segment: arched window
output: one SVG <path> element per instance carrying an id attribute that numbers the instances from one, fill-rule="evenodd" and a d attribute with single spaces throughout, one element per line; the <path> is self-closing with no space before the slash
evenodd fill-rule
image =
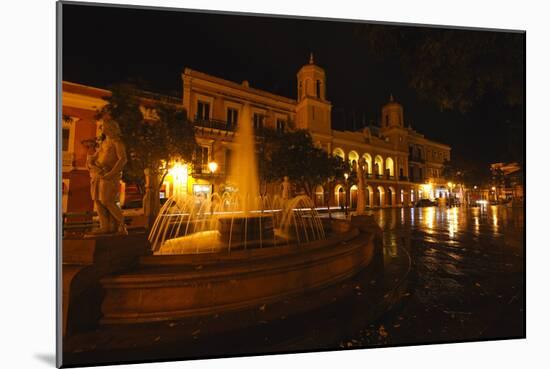
<path id="1" fill-rule="evenodd" d="M 375 158 L 375 170 L 377 175 L 381 175 L 383 174 L 384 166 L 384 162 L 381 156 L 379 155 L 378 154 Z"/>
<path id="2" fill-rule="evenodd" d="M 370 154 L 366 153 L 362 155 L 365 162 L 364 171 L 368 174 L 372 174 L 372 159 Z"/>
<path id="3" fill-rule="evenodd" d="M 389 156 L 386 160 L 386 171 L 389 175 L 389 176 L 393 177 L 394 175 L 394 162 L 392 158 L 390 157 Z"/>
<path id="4" fill-rule="evenodd" d="M 344 151 L 340 148 L 335 148 L 333 151 L 333 156 L 337 156 L 341 158 L 341 159 L 345 161 L 345 155 Z"/>
<path id="5" fill-rule="evenodd" d="M 359 156 L 357 152 L 352 150 L 352 151 L 349 152 L 348 156 L 349 160 L 352 170 L 354 170 L 356 169 L 356 165 L 359 159 Z"/>

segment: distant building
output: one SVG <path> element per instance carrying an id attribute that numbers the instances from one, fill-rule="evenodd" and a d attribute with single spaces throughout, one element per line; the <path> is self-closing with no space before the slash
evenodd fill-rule
<path id="1" fill-rule="evenodd" d="M 189 173 L 188 192 L 197 195 L 217 190 L 225 183 L 229 170 L 235 128 L 243 105 L 248 102 L 252 110 L 251 124 L 257 129 L 269 127 L 279 130 L 305 129 L 310 132 L 315 143 L 329 153 L 340 157 L 354 166 L 362 156 L 365 160 L 367 207 L 409 206 L 421 198 L 441 198 L 449 196 L 447 182 L 442 176 L 444 162 L 450 159 L 451 148 L 447 145 L 428 139 L 405 124 L 403 107 L 391 95 L 388 102 L 381 108 L 380 126 L 369 126 L 357 131 L 340 131 L 332 129 L 331 118 L 332 106 L 326 95 L 326 75 L 324 70 L 315 64 L 311 55 L 309 63 L 300 68 L 297 74 L 297 99 L 280 96 L 250 86 L 248 82 L 236 83 L 187 68 L 183 71 L 183 100 L 154 94 L 144 95 L 144 113 L 149 100 L 166 99 L 185 108 L 189 118 L 195 126 L 197 141 L 201 147 L 194 173 Z M 106 103 L 101 98 L 109 95 L 110 91 L 63 81 L 63 110 L 63 209 L 70 212 L 90 210 L 92 206 L 89 196 L 89 177 L 85 167 L 86 149 L 82 142 L 95 139 L 99 123 L 95 118 L 95 111 Z M 357 202 L 357 183 L 338 182 L 331 188 L 316 187 L 314 201 L 319 206 L 325 205 L 325 196 L 329 196 L 331 207 L 347 205 L 354 209 Z M 172 190 L 169 178 L 162 190 L 161 196 L 170 196 Z M 218 167 L 215 173 L 210 173 L 208 162 L 216 162 Z M 132 187 L 128 186 L 122 194 L 122 203 Z M 276 191 L 277 186 L 271 186 L 269 191 Z"/>
<path id="2" fill-rule="evenodd" d="M 499 200 L 508 200 L 523 201 L 524 197 L 524 180 L 523 171 L 519 163 L 515 162 L 509 163 L 500 162 L 498 163 L 493 163 L 490 167 L 492 175 L 492 180 L 494 189 L 492 189 L 494 196 Z"/>

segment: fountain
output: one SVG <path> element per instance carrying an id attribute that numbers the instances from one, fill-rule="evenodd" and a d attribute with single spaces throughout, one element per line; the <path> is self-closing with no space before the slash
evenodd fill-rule
<path id="1" fill-rule="evenodd" d="M 250 109 L 246 104 L 241 113 L 234 144 L 239 148 L 232 157 L 231 170 L 229 181 L 237 188 L 236 192 L 220 194 L 215 193 L 197 206 L 197 200 L 183 189 L 183 184 L 175 179 L 175 193 L 162 207 L 150 233 L 149 240 L 156 255 L 166 255 L 228 251 L 243 248 L 262 247 L 288 243 L 294 241 L 300 244 L 324 238 L 324 229 L 310 197 L 302 196 L 288 200 L 288 188 L 281 198 L 275 197 L 271 202 L 269 196 L 259 196 L 259 184 L 255 154 L 255 140 L 251 124 Z"/>
<path id="2" fill-rule="evenodd" d="M 103 323 L 109 324 L 150 322 L 226 312 L 278 301 L 330 285 L 350 277 L 366 266 L 372 258 L 374 251 L 373 237 L 365 235 L 346 221 L 320 218 L 311 199 L 302 195 L 289 199 L 289 181 L 285 178 L 286 186 L 281 196 L 260 196 L 255 153 L 255 143 L 250 116 L 250 108 L 246 104 L 241 112 L 235 139 L 235 147 L 229 181 L 238 190 L 234 192 L 216 193 L 201 201 L 186 193 L 184 186 L 176 184 L 176 192 L 165 203 L 152 227 L 149 238 L 153 254 L 141 258 L 139 267 L 134 271 L 102 279 L 105 296 L 102 306 Z"/>

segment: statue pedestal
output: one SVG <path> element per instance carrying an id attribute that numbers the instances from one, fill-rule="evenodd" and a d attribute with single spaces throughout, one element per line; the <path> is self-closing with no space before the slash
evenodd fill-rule
<path id="1" fill-rule="evenodd" d="M 96 325 L 101 316 L 100 308 L 104 293 L 99 282 L 101 278 L 112 273 L 124 271 L 130 269 L 138 264 L 140 257 L 151 253 L 150 246 L 145 233 L 138 233 L 125 236 L 101 236 L 82 238 L 64 238 L 62 244 L 63 264 L 62 268 L 63 296 L 62 314 L 63 318 L 63 335 L 79 330 L 89 329 Z"/>

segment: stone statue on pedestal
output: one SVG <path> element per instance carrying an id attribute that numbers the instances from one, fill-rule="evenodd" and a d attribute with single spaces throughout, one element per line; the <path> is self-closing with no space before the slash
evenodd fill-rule
<path id="1" fill-rule="evenodd" d="M 99 228 L 92 231 L 90 235 L 113 234 L 115 233 L 125 235 L 127 234 L 122 211 L 116 203 L 119 193 L 122 170 L 127 161 L 125 146 L 120 137 L 121 133 L 117 121 L 109 120 L 103 123 L 102 132 L 105 138 L 101 142 L 97 150 L 94 153 L 91 148 L 87 157 L 87 167 L 90 173 L 91 181 L 91 197 L 93 201 L 99 217 Z"/>

